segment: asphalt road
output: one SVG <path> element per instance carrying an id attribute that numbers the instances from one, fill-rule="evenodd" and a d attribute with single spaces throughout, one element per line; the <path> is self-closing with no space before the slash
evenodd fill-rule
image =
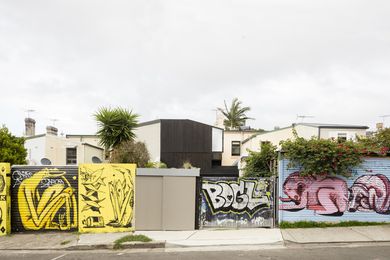
<path id="1" fill-rule="evenodd" d="M 198 259 L 234 260 L 241 259 L 249 260 L 256 259 L 265 259 L 269 260 L 278 259 L 298 260 L 313 259 L 324 259 L 329 260 L 346 259 L 361 260 L 373 259 L 377 260 L 381 259 L 385 260 L 390 259 L 390 245 L 383 245 L 379 246 L 325 247 L 286 248 L 282 249 L 273 249 L 249 251 L 225 251 L 203 252 L 150 252 L 136 253 L 129 251 L 32 251 L 12 251 L 4 250 L 0 252 L 0 260 L 36 259 L 49 260 L 68 260 L 75 259 L 98 260 L 102 259 L 115 260 L 130 259 L 138 260 L 159 259 L 163 260 L 174 259 L 185 259 L 183 260 Z"/>

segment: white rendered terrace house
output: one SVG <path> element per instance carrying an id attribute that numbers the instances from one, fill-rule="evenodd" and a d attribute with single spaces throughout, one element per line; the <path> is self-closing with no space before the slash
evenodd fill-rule
<path id="1" fill-rule="evenodd" d="M 290 126 L 278 129 L 272 131 L 254 134 L 241 142 L 240 152 L 239 169 L 242 169 L 244 165 L 243 162 L 250 152 L 247 151 L 260 151 L 261 143 L 268 142 L 276 146 L 280 149 L 280 141 L 294 138 L 293 137 L 293 127 L 299 136 L 308 139 L 315 137 L 325 139 L 330 139 L 332 138 L 346 140 L 355 140 L 357 136 L 366 136 L 366 132 L 369 127 L 361 125 L 324 124 L 315 123 L 297 123 Z"/>
<path id="2" fill-rule="evenodd" d="M 49 162 L 53 165 L 73 165 L 83 163 L 92 163 L 104 160 L 104 149 L 99 145 L 97 136 L 93 135 L 73 135 L 59 136 L 57 128 L 50 126 L 46 127 L 47 133 L 35 135 L 35 120 L 26 117 L 26 129 L 25 136 L 26 140 L 24 145 L 27 150 L 27 160 L 29 165 L 41 165 Z"/>

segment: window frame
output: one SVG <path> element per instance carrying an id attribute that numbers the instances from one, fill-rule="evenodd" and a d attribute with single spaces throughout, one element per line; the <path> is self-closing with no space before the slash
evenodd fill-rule
<path id="1" fill-rule="evenodd" d="M 66 150 L 66 165 L 77 165 L 77 147 L 67 147 Z M 72 155 L 70 158 L 69 154 L 69 150 L 70 152 L 72 149 L 72 153 L 74 150 L 74 154 L 75 155 L 71 154 Z"/>
<path id="2" fill-rule="evenodd" d="M 231 156 L 240 156 L 241 152 L 241 142 L 239 141 L 231 141 Z M 238 148 L 238 153 L 234 153 L 234 150 L 235 152 Z"/>

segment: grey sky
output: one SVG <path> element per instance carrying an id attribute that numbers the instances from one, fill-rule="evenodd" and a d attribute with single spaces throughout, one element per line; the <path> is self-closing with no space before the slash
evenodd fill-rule
<path id="1" fill-rule="evenodd" d="M 315 115 L 308 122 L 360 124 L 372 127 L 381 120 L 380 115 L 390 114 L 390 1 L 308 1 L 267 1 L 253 0 L 221 1 L 209 0 L 205 1 L 163 0 L 100 1 L 94 0 L 32 1 L 2 0 L 0 4 L 0 85 L 1 89 L 0 124 L 6 124 L 15 135 L 23 134 L 25 111 L 28 107 L 37 111 L 31 116 L 37 120 L 37 133 L 43 132 L 50 118 L 57 118 L 59 130 L 68 133 L 92 133 L 97 129 L 92 114 L 101 106 L 124 106 L 141 115 L 141 121 L 163 118 L 187 118 L 211 124 L 215 121 L 215 108 L 236 97 L 252 108 L 248 115 L 257 119 L 248 123 L 254 127 L 271 129 L 275 126 L 288 126 L 296 120 L 296 115 Z M 385 122 L 390 125 L 390 117 Z"/>

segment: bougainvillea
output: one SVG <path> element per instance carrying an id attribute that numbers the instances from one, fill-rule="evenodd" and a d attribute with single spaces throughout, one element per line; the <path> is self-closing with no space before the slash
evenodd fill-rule
<path id="1" fill-rule="evenodd" d="M 297 135 L 295 131 L 294 132 L 295 139 L 283 141 L 281 143 L 282 150 L 285 158 L 290 160 L 288 167 L 298 167 L 302 175 L 338 175 L 346 177 L 350 177 L 352 174 L 352 168 L 359 166 L 362 162 L 364 157 L 370 155 L 386 155 L 388 151 L 388 148 L 377 145 L 369 145 L 363 142 L 342 141 L 335 139 L 319 139 L 314 137 L 310 139 L 305 139 Z"/>

